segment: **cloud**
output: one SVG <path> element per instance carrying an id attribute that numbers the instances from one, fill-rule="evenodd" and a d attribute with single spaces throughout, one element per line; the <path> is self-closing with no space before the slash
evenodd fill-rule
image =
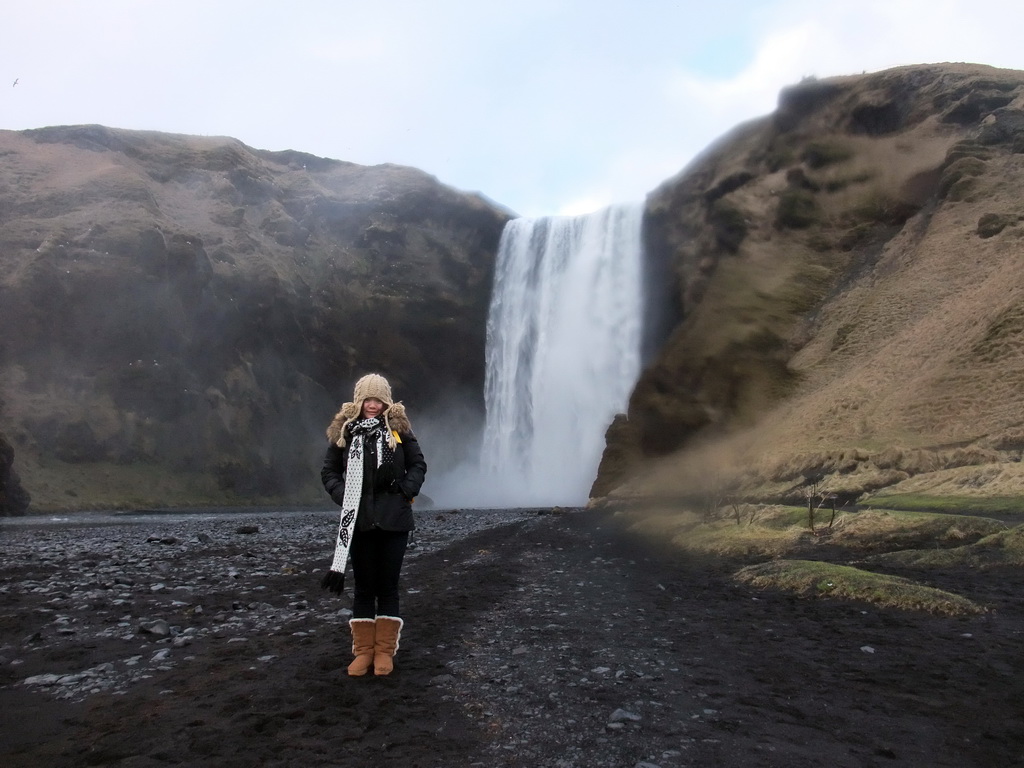
<path id="1" fill-rule="evenodd" d="M 735 125 L 774 110 L 780 90 L 809 76 L 826 77 L 874 71 L 902 65 L 948 61 L 966 61 L 1024 68 L 1024 54 L 1013 32 L 1024 20 L 1024 7 L 1008 2 L 962 2 L 958 0 L 904 0 L 898 3 L 874 0 L 823 3 L 792 0 L 773 4 L 770 16 L 766 14 L 753 42 L 748 63 L 727 76 L 709 75 L 692 69 L 676 68 L 666 75 L 664 92 L 678 137 L 676 145 L 690 159 Z M 663 141 L 650 147 L 651 156 L 669 157 L 672 153 Z M 990 24 L 995 17 L 1002 21 L 997 25 Z"/>
<path id="2" fill-rule="evenodd" d="M 561 216 L 578 216 L 588 214 L 606 207 L 612 202 L 608 197 L 588 197 L 571 201 L 562 207 L 557 211 L 556 215 Z"/>
<path id="3" fill-rule="evenodd" d="M 0 33 L 0 110 L 0 128 L 21 129 L 57 124 L 91 123 L 204 135 L 230 135 L 261 149 L 293 149 L 364 164 L 391 162 L 416 166 L 461 189 L 480 191 L 521 214 L 537 215 L 640 199 L 735 125 L 773 110 L 780 90 L 808 75 L 826 77 L 913 63 L 971 61 L 1024 69 L 1024 50 L 1017 39 L 1024 24 L 1024 5 L 1015 0 L 718 0 L 714 2 L 646 0 L 522 0 L 502 7 L 465 0 L 380 0 L 372 4 L 295 0 L 286 6 L 226 0 L 215 3 L 186 0 L 167 6 L 123 0 L 49 0 L 12 5 Z"/>

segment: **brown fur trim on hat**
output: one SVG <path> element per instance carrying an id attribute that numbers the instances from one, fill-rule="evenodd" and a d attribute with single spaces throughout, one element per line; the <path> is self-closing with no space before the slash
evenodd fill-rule
<path id="1" fill-rule="evenodd" d="M 349 402 L 344 404 L 335 416 L 326 431 L 328 440 L 339 447 L 344 447 L 346 443 L 345 436 L 345 429 L 348 424 L 358 418 L 361 412 L 361 404 Z M 394 403 L 382 413 L 385 423 L 390 431 L 395 431 L 401 434 L 412 434 L 411 424 L 407 416 L 403 403 Z M 389 442 L 394 443 L 393 436 L 389 435 Z"/>
<path id="2" fill-rule="evenodd" d="M 394 431 L 403 434 L 412 434 L 411 424 L 407 416 L 404 404 L 399 402 L 392 405 L 384 412 L 385 423 L 387 424 L 389 431 Z"/>
<path id="3" fill-rule="evenodd" d="M 345 403 L 334 417 L 326 432 L 329 441 L 339 447 L 344 447 L 345 443 L 344 432 L 345 426 L 360 415 L 361 406 L 351 402 Z"/>

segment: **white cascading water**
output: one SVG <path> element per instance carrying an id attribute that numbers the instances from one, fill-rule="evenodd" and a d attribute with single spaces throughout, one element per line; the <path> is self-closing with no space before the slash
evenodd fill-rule
<path id="1" fill-rule="evenodd" d="M 603 452 L 605 431 L 616 414 L 624 411 L 640 370 L 642 310 L 641 205 L 612 207 L 586 216 L 516 219 L 507 224 L 500 242 L 487 331 L 483 473 L 501 506 L 578 505 L 586 502 Z"/>

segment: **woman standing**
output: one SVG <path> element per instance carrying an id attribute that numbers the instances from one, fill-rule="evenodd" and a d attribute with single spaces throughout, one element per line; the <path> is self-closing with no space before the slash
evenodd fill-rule
<path id="1" fill-rule="evenodd" d="M 404 622 L 399 615 L 399 576 L 410 533 L 414 526 L 411 504 L 421 487 L 427 466 L 402 404 L 393 402 L 390 385 L 380 374 L 368 374 L 357 381 L 352 401 L 344 404 L 327 429 L 329 443 L 321 475 L 325 489 L 342 510 L 334 562 L 321 584 L 335 593 L 342 593 L 346 559 L 351 557 L 354 582 L 353 617 L 350 621 L 354 659 L 348 668 L 348 675 L 364 676 L 372 665 L 375 675 L 390 675 Z"/>

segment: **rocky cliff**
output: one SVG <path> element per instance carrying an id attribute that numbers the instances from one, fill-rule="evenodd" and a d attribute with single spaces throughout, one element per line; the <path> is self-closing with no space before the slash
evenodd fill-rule
<path id="1" fill-rule="evenodd" d="M 627 414 L 613 424 L 594 493 L 700 495 L 727 490 L 754 499 L 799 499 L 813 483 L 850 495 L 876 490 L 998 495 L 1024 493 L 1020 461 L 1024 440 L 1024 207 L 1024 73 L 967 64 L 910 67 L 859 76 L 804 81 L 782 92 L 776 113 L 737 128 L 647 198 L 646 246 L 653 259 L 671 268 L 675 322 L 671 334 L 637 384 Z"/>
<path id="2" fill-rule="evenodd" d="M 26 513 L 30 504 L 30 498 L 21 485 L 19 477 L 14 467 L 14 449 L 0 433 L 0 515 L 21 515 Z"/>
<path id="3" fill-rule="evenodd" d="M 497 242 L 508 214 L 479 196 L 456 192 L 416 169 L 388 165 L 368 167 L 298 153 L 257 151 L 234 140 L 77 126 L 0 133 L 0 399 L 6 402 L 0 428 L 14 447 L 22 480 L 39 508 L 194 504 L 319 499 L 318 468 L 324 428 L 358 375 L 372 369 L 385 374 L 415 415 L 443 397 L 461 397 L 467 419 L 482 409 L 485 322 Z"/>

